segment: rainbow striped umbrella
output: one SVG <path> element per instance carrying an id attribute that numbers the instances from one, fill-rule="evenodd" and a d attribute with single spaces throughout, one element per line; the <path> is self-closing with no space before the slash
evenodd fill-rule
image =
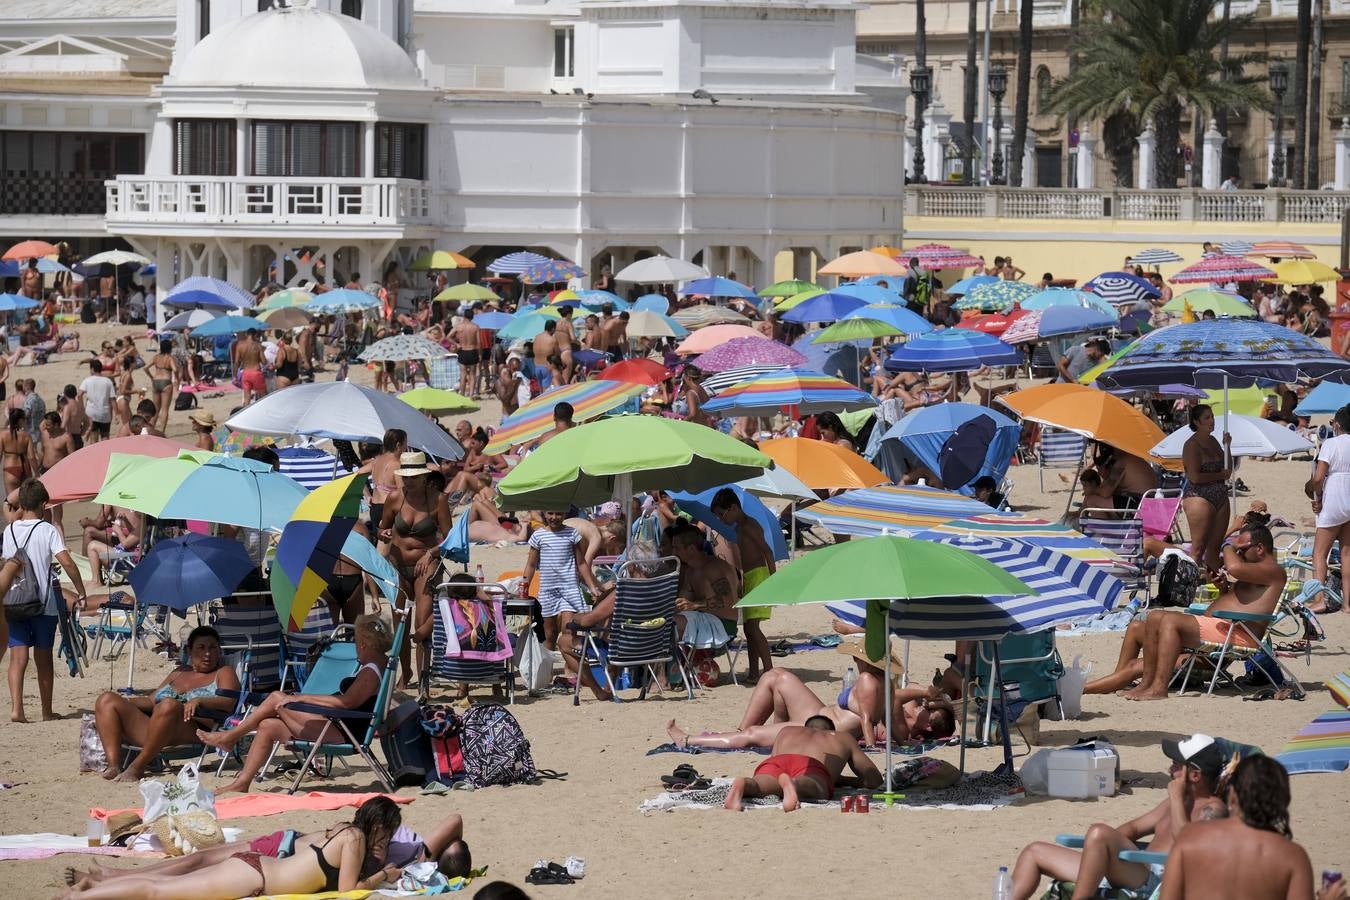
<path id="1" fill-rule="evenodd" d="M 991 513 L 990 506 L 953 491 L 917 486 L 880 486 L 850 490 L 796 513 L 798 519 L 819 526 L 832 533 L 869 537 L 889 534 L 906 536 L 941 525 L 954 519 Z"/>
<path id="2" fill-rule="evenodd" d="M 1064 555 L 1103 569 L 1112 569 L 1117 561 L 1112 553 L 1096 541 L 1069 527 L 1057 522 L 1019 514 L 985 513 L 943 523 L 933 527 L 924 534 L 954 534 L 1011 539 L 1035 546 L 1053 550 Z"/>
<path id="3" fill-rule="evenodd" d="M 962 310 L 971 309 L 1005 312 L 1037 291 L 1037 287 L 1024 282 L 1001 280 L 993 284 L 986 283 L 974 287 L 958 301 L 953 304 L 953 308 Z"/>
<path id="4" fill-rule="evenodd" d="M 1338 673 L 1325 683 L 1332 696 L 1341 706 L 1350 708 L 1350 669 Z"/>
<path id="5" fill-rule="evenodd" d="M 792 408 L 796 416 L 828 411 L 852 411 L 876 406 L 877 400 L 869 394 L 842 380 L 806 369 L 785 369 L 756 376 L 728 387 L 703 405 L 704 411 L 721 415 L 772 415 L 785 407 Z"/>
<path id="6" fill-rule="evenodd" d="M 573 420 L 577 423 L 585 422 L 623 406 L 646 390 L 646 386 L 615 381 L 597 380 L 563 386 L 547 392 L 532 400 L 502 422 L 484 449 L 487 454 L 500 453 L 513 446 L 531 441 L 554 428 L 553 411 L 557 403 L 566 402 L 573 406 Z"/>
<path id="7" fill-rule="evenodd" d="M 1350 767 L 1350 710 L 1332 710 L 1321 714 L 1297 733 L 1275 758 L 1291 774 L 1311 772 L 1340 772 Z"/>
<path id="8" fill-rule="evenodd" d="M 367 477 L 363 472 L 332 481 L 313 490 L 296 507 L 280 538 L 270 576 L 274 606 L 287 631 L 299 631 L 313 605 L 326 588 L 347 537 L 355 526 Z"/>
<path id="9" fill-rule="evenodd" d="M 1315 258 L 1315 253 L 1305 246 L 1291 241 L 1274 240 L 1253 243 L 1251 250 L 1245 255 L 1260 256 L 1275 259 L 1310 259 Z"/>
<path id="10" fill-rule="evenodd" d="M 1277 277 L 1274 270 L 1242 257 L 1219 254 L 1205 258 L 1183 269 L 1171 277 L 1170 281 L 1177 284 L 1188 283 L 1218 283 L 1271 280 Z"/>

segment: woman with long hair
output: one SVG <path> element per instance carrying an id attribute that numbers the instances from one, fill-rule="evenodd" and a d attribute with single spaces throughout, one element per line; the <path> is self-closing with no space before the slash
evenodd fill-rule
<path id="1" fill-rule="evenodd" d="M 414 602 L 414 622 L 409 626 L 413 634 L 431 627 L 431 594 L 429 582 L 439 563 L 438 547 L 451 528 L 450 513 L 443 494 L 439 472 L 437 482 L 433 484 L 425 453 L 403 453 L 398 473 L 402 486 L 388 496 L 380 523 L 380 540 L 389 542 L 387 556 L 399 574 L 401 591 Z M 400 657 L 403 664 L 399 687 L 407 687 L 411 671 L 410 640 L 404 644 Z"/>
<path id="2" fill-rule="evenodd" d="M 1222 564 L 1220 552 L 1224 529 L 1229 519 L 1229 492 L 1227 483 L 1232 474 L 1227 458 L 1227 447 L 1232 438 L 1225 432 L 1223 445 L 1214 437 L 1215 419 L 1212 408 L 1207 404 L 1198 404 L 1190 409 L 1189 419 L 1193 434 L 1183 445 L 1183 462 L 1187 481 L 1182 496 L 1182 508 L 1187 518 L 1191 541 L 1191 554 L 1197 563 L 1216 573 Z"/>
<path id="3" fill-rule="evenodd" d="M 166 430 L 170 411 L 174 404 L 176 391 L 180 381 L 178 368 L 173 355 L 173 341 L 166 339 L 159 342 L 159 351 L 146 367 L 146 373 L 151 378 L 152 398 L 156 405 L 157 412 L 154 427 L 161 433 Z"/>
<path id="4" fill-rule="evenodd" d="M 20 408 L 10 409 L 7 430 L 0 434 L 0 454 L 3 458 L 3 471 L 6 495 L 15 490 L 34 469 L 35 456 L 30 435 L 27 428 L 28 417 L 26 412 Z"/>

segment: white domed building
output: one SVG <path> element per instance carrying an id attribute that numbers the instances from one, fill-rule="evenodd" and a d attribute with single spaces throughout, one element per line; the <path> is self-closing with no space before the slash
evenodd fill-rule
<path id="1" fill-rule="evenodd" d="M 486 262 L 500 250 L 527 247 L 577 261 L 589 271 L 622 266 L 645 251 L 698 259 L 711 269 L 763 284 L 791 250 L 798 275 L 812 258 L 894 241 L 901 232 L 903 129 L 898 62 L 856 57 L 854 46 L 855 5 L 839 0 L 317 0 L 272 6 L 274 0 L 177 0 L 169 17 L 165 0 L 68 0 L 117 21 L 117 10 L 141 9 L 137 42 L 154 42 L 158 55 L 135 73 L 126 61 L 109 63 L 105 91 L 134 87 L 146 96 L 129 131 L 142 135 L 142 166 L 128 165 L 132 152 L 106 177 L 106 214 L 63 216 L 32 208 L 0 215 L 0 236 L 94 237 L 101 227 L 157 261 L 163 285 L 204 273 L 249 286 L 268 276 L 291 283 L 313 277 L 319 262 L 328 278 L 374 280 L 391 261 L 406 263 L 426 248 L 457 250 Z M 24 24 L 40 44 L 42 28 L 61 29 L 58 0 L 13 0 L 31 7 Z M 0 127 L 13 128 L 16 102 L 9 91 L 16 74 L 0 53 Z M 74 101 L 54 71 L 45 95 L 56 127 Z M 99 47 L 92 28 L 87 36 L 64 35 L 69 47 Z M 73 68 L 96 67 L 93 49 Z"/>

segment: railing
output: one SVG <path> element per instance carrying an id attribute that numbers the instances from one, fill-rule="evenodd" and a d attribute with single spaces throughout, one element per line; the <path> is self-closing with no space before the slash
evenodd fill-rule
<path id="1" fill-rule="evenodd" d="M 431 220 L 431 191 L 425 182 L 400 179 L 318 179 L 207 177 L 163 177 L 121 176 L 106 182 L 106 215 L 108 222 L 155 222 L 189 224 L 222 224 L 293 223 L 348 225 L 397 225 Z"/>
<path id="2" fill-rule="evenodd" d="M 983 187 L 959 187 L 908 185 L 905 191 L 905 215 L 911 217 L 1033 219 L 1066 219 L 1138 221 L 1279 222 L 1306 224 L 1336 224 L 1350 206 L 1350 192 L 1304 191 L 1273 189 L 1254 191 L 1091 189 Z"/>

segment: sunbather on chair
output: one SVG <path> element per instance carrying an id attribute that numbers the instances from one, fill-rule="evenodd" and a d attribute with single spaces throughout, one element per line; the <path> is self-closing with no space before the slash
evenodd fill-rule
<path id="1" fill-rule="evenodd" d="M 1163 740 L 1163 752 L 1172 760 L 1166 798 L 1152 810 L 1115 828 L 1098 822 L 1087 831 L 1081 851 L 1047 842 L 1035 842 L 1022 849 L 1012 870 L 1014 900 L 1027 900 L 1035 894 L 1043 876 L 1074 883 L 1073 900 L 1095 897 L 1104 881 L 1114 888 L 1129 888 L 1147 895 L 1161 882 L 1161 868 L 1119 859 L 1120 851 L 1140 849 L 1136 841 L 1152 834 L 1148 850 L 1166 853 L 1189 823 L 1224 817 L 1227 807 L 1215 793 L 1226 760 L 1213 738 L 1198 733 L 1181 741 Z"/>
<path id="2" fill-rule="evenodd" d="M 1145 618 L 1132 621 L 1125 635 L 1116 671 L 1086 684 L 1084 693 L 1108 693 L 1126 688 L 1136 679 L 1140 679 L 1138 686 L 1123 695 L 1130 699 L 1141 700 L 1163 699 L 1183 648 L 1198 648 L 1204 643 L 1222 643 L 1233 624 L 1213 616 L 1215 612 L 1226 611 L 1269 615 L 1274 612 L 1285 586 L 1286 574 L 1276 559 L 1272 534 L 1263 526 L 1245 526 L 1221 550 L 1224 563 L 1223 574 L 1229 579 L 1229 588 L 1207 608 L 1207 615 L 1196 616 L 1173 610 L 1150 610 Z M 1251 639 L 1240 627 L 1232 636 L 1232 644 L 1250 646 Z M 1258 636 L 1265 627 L 1258 623 L 1248 625 Z"/>
<path id="3" fill-rule="evenodd" d="M 753 776 L 736 778 L 724 805 L 727 810 L 741 811 L 743 799 L 761 797 L 782 797 L 784 812 L 790 812 L 799 808 L 801 800 L 830 800 L 836 785 L 846 783 L 872 789 L 882 783 L 881 773 L 851 737 L 835 732 L 833 720 L 817 715 L 809 718 L 804 726 L 789 725 L 782 728 L 774 741 L 771 756 L 757 767 Z M 840 778 L 846 764 L 855 772 L 858 778 Z"/>
<path id="4" fill-rule="evenodd" d="M 677 603 L 677 632 L 681 641 L 697 618 L 704 617 L 715 620 L 725 632 L 728 641 L 736 636 L 738 623 L 735 605 L 739 598 L 736 588 L 739 576 L 735 569 L 723 560 L 704 552 L 702 533 L 694 528 L 677 528 L 671 537 L 671 552 L 680 560 L 681 568 L 680 594 Z"/>

